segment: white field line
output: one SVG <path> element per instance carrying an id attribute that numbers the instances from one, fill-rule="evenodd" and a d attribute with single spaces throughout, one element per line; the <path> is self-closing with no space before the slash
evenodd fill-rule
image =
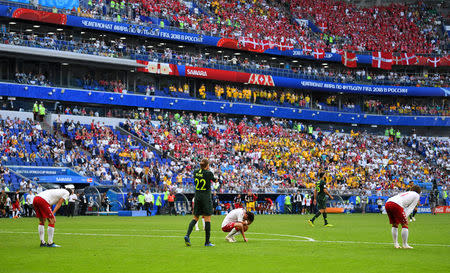
<path id="1" fill-rule="evenodd" d="M 267 238 L 249 238 L 249 240 L 268 241 L 300 242 L 326 243 L 335 244 L 356 244 L 379 245 L 392 245 L 392 243 L 380 242 L 349 241 L 314 240 L 308 237 L 296 235 L 275 234 L 265 233 L 246 233 L 248 234 L 276 236 L 296 238 L 296 239 Z M 109 234 L 103 233 L 79 233 L 57 232 L 56 235 L 83 236 L 92 236 L 115 237 L 133 237 L 156 238 L 182 238 L 182 235 L 164 235 L 142 234 L 127 234 L 113 233 Z M 35 234 L 38 232 L 24 231 L 10 231 L 0 230 L 0 234 Z M 416 246 L 435 247 L 450 247 L 450 245 L 444 244 L 422 244 L 411 244 Z M 151 231 L 174 232 L 181 232 L 181 230 L 153 230 Z M 193 237 L 196 238 L 204 238 L 202 237 Z M 297 239 L 299 238 L 302 240 Z"/>
<path id="2" fill-rule="evenodd" d="M 109 234 L 101 233 L 88 233 L 78 232 L 74 233 L 66 232 L 59 232 L 56 234 L 67 235 L 79 235 L 94 236 L 117 237 L 147 237 L 170 238 L 181 238 L 183 235 L 165 235 L 143 234 L 127 234 L 113 233 Z M 265 233 L 245 233 L 247 234 L 251 234 L 279 236 L 297 238 L 304 239 L 302 240 L 288 240 L 291 241 L 309 241 L 314 242 L 315 240 L 311 238 L 302 236 L 294 235 L 273 234 Z M 34 234 L 37 232 L 23 231 L 0 231 L 0 235 L 2 233 L 17 234 Z M 254 238 L 251 240 L 270 240 L 289 241 L 286 239 L 280 239 L 272 238 L 274 239 L 264 238 L 265 239 L 259 238 Z M 183 232 L 180 230 L 153 230 L 151 231 L 172 232 Z"/>

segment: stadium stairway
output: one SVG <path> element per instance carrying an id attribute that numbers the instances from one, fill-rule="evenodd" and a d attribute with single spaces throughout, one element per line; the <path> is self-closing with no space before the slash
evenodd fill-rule
<path id="1" fill-rule="evenodd" d="M 37 184 L 26 177 L 17 172 L 10 168 L 9 169 L 9 174 L 3 174 L 3 179 L 6 184 L 9 188 L 10 192 L 18 190 L 20 190 L 20 184 L 21 180 L 30 181 L 31 181 L 33 185 L 37 187 Z"/>
<path id="2" fill-rule="evenodd" d="M 129 132 L 123 128 L 119 126 L 117 126 L 114 128 L 122 133 L 122 134 L 131 136 L 134 140 L 149 148 L 153 151 L 157 153 L 158 155 L 162 157 L 163 155 L 162 151 L 159 150 L 155 147 L 146 142 L 140 138 Z M 166 157 L 173 161 L 178 161 L 177 159 L 169 155 L 166 155 Z"/>
<path id="3" fill-rule="evenodd" d="M 426 158 L 423 154 L 419 153 L 416 149 L 414 149 L 410 146 L 406 144 L 403 144 L 404 148 L 409 150 L 416 154 L 420 154 L 421 156 L 422 157 L 429 163 L 433 166 L 437 168 L 439 168 L 439 167 L 435 160 L 431 160 L 430 158 Z M 403 142 L 403 137 L 401 140 L 402 144 Z"/>
<path id="4" fill-rule="evenodd" d="M 69 136 L 68 136 L 61 132 L 61 130 L 56 130 L 56 123 L 54 122 L 51 127 L 47 122 L 44 122 L 41 126 L 46 130 L 49 132 L 53 132 L 54 135 L 62 139 L 65 143 L 69 142 L 73 142 L 72 141 Z M 88 149 L 83 149 L 84 153 L 89 157 L 87 158 L 92 158 L 93 156 L 90 150 Z"/>
<path id="5" fill-rule="evenodd" d="M 47 122 L 47 119 L 46 119 L 42 122 L 40 122 L 40 124 L 43 130 L 47 131 L 48 132 L 54 132 L 52 126 L 51 127 L 50 123 Z"/>
<path id="6" fill-rule="evenodd" d="M 207 8 L 204 4 L 201 3 L 201 1 L 196 0 L 192 2 L 196 4 L 195 5 L 199 8 L 199 12 L 205 14 L 210 17 L 213 17 L 214 15 L 211 10 Z"/>

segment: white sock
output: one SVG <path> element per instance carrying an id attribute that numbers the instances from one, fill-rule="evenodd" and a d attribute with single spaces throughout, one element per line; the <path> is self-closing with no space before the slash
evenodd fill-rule
<path id="1" fill-rule="evenodd" d="M 44 243 L 45 243 L 45 229 L 44 225 L 39 225 L 38 227 L 39 237 L 41 242 Z"/>
<path id="2" fill-rule="evenodd" d="M 401 234 L 403 246 L 407 246 L 408 244 L 408 236 L 409 232 L 408 228 L 402 228 Z"/>
<path id="3" fill-rule="evenodd" d="M 203 217 L 202 219 L 202 224 L 204 230 L 205 228 L 205 221 Z"/>
<path id="4" fill-rule="evenodd" d="M 392 236 L 394 244 L 394 245 L 398 245 L 398 228 L 394 227 L 392 227 Z"/>
<path id="5" fill-rule="evenodd" d="M 198 221 L 197 221 L 195 225 L 195 229 L 198 230 L 199 230 Z"/>
<path id="6" fill-rule="evenodd" d="M 228 233 L 227 237 L 231 237 L 235 235 L 238 231 L 237 230 L 233 228 L 233 230 Z"/>
<path id="7" fill-rule="evenodd" d="M 52 244 L 53 243 L 54 231 L 55 230 L 54 227 L 51 227 L 49 226 L 47 231 L 48 235 L 48 244 Z"/>

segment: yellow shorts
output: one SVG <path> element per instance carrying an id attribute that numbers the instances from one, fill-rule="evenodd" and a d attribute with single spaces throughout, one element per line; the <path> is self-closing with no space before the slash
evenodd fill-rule
<path id="1" fill-rule="evenodd" d="M 255 202 L 248 202 L 246 207 L 247 211 L 254 210 L 255 210 Z"/>

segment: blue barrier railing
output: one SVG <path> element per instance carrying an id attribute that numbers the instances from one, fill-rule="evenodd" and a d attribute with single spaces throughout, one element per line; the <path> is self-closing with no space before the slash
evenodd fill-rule
<path id="1" fill-rule="evenodd" d="M 431 126 L 450 127 L 450 120 L 448 117 L 428 116 L 393 116 L 363 114 L 302 109 L 291 107 L 282 107 L 276 106 L 258 105 L 246 103 L 235 103 L 219 101 L 210 101 L 182 98 L 175 98 L 104 92 L 73 89 L 24 85 L 5 83 L 0 83 L 0 96 L 27 98 L 55 101 L 64 101 L 82 103 L 92 103 L 115 106 L 125 106 L 166 109 L 170 110 L 207 112 L 240 115 L 260 116 L 293 119 L 340 123 L 394 126 Z"/>

